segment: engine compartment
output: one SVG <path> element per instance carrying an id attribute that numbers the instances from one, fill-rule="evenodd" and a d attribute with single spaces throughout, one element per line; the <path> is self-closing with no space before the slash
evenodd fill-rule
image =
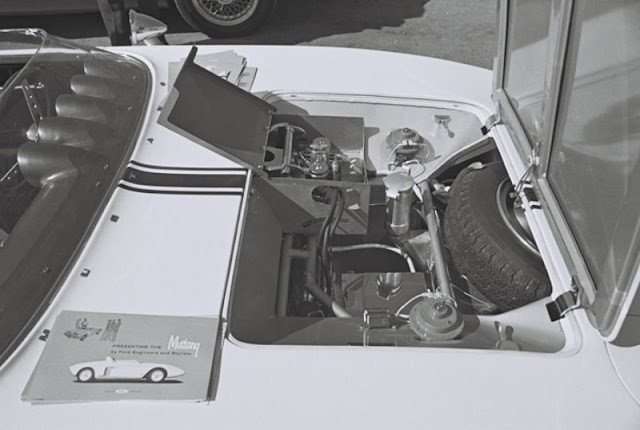
<path id="1" fill-rule="evenodd" d="M 229 329 L 234 340 L 256 344 L 392 346 L 472 348 L 554 352 L 562 349 L 566 340 L 559 322 L 551 322 L 545 304 L 551 289 L 546 270 L 527 227 L 526 219 L 492 139 L 483 135 L 476 106 L 439 100 L 346 94 L 296 93 L 267 93 L 260 96 L 242 90 L 194 63 L 196 48 L 191 49 L 157 122 L 253 171 L 250 193 L 246 199 L 229 300 Z"/>
<path id="2" fill-rule="evenodd" d="M 531 301 L 506 310 L 487 299 L 465 274 L 459 272 L 441 230 L 452 184 L 461 171 L 501 162 L 492 140 L 481 135 L 479 119 L 465 106 L 424 100 L 371 97 L 281 94 L 266 99 L 279 110 L 272 118 L 261 174 L 255 176 L 248 200 L 231 299 L 229 327 L 234 338 L 243 342 L 265 344 L 442 347 L 557 352 L 566 342 L 560 324 L 549 321 L 543 300 Z"/>

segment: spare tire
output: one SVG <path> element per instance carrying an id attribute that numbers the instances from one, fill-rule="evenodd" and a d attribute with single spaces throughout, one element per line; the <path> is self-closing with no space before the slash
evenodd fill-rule
<path id="1" fill-rule="evenodd" d="M 444 236 L 456 268 L 464 276 L 483 294 L 498 307 L 498 311 L 505 311 L 519 307 L 547 296 L 551 293 L 551 287 L 546 270 L 535 246 L 523 227 L 519 228 L 514 220 L 509 220 L 505 213 L 514 208 L 504 208 L 512 203 L 505 195 L 504 188 L 513 189 L 502 163 L 492 163 L 479 168 L 466 168 L 458 175 L 449 192 L 449 200 L 444 219 Z"/>

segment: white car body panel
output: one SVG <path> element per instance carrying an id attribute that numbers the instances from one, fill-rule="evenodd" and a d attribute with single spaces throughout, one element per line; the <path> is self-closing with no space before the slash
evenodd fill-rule
<path id="1" fill-rule="evenodd" d="M 3 406 L 3 423 L 13 428 L 35 429 L 49 427 L 85 430 L 89 419 L 93 428 L 115 428 L 124 425 L 141 428 L 173 428 L 179 422 L 182 428 L 376 428 L 403 428 L 417 425 L 455 429 L 637 429 L 640 422 L 640 406 L 624 385 L 611 362 L 607 346 L 581 310 L 574 311 L 561 322 L 568 342 L 562 351 L 552 354 L 522 352 L 425 348 L 326 347 L 306 346 L 263 346 L 243 344 L 227 336 L 222 346 L 220 378 L 215 400 L 201 403 L 145 402 L 103 402 L 30 406 L 19 397 L 45 345 L 36 338 L 45 329 L 51 327 L 58 312 L 65 310 L 182 315 L 227 315 L 236 229 L 241 225 L 244 199 L 237 196 L 189 196 L 144 194 L 118 189 L 53 303 L 23 344 L 0 370 L 0 402 Z M 276 91 L 388 95 L 458 101 L 475 106 L 481 122 L 491 113 L 491 71 L 464 65 L 411 55 L 335 48 L 214 46 L 200 48 L 199 54 L 233 49 L 259 70 L 253 88 L 254 92 Z M 132 159 L 154 166 L 235 168 L 235 164 L 155 123 L 159 110 L 167 94 L 167 62 L 186 57 L 189 47 L 118 48 L 144 58 L 154 67 L 156 80 L 146 128 L 142 132 Z M 551 276 L 554 297 L 569 288 L 569 276 L 556 245 L 549 242 L 549 227 L 541 212 L 527 215 Z M 491 130 L 512 180 L 520 177 L 526 168 L 500 125 Z M 627 363 L 640 360 L 639 347 L 627 349 Z M 88 277 L 79 276 L 85 268 L 91 271 Z M 112 213 L 120 217 L 117 223 L 110 221 Z M 176 219 L 190 220 L 178 225 Z"/>

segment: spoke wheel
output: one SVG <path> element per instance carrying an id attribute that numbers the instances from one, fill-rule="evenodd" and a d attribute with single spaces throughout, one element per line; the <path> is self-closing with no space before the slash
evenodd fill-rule
<path id="1" fill-rule="evenodd" d="M 275 6 L 276 0 L 173 0 L 181 16 L 194 28 L 212 37 L 228 37 L 245 35 L 257 29 L 267 18 Z"/>
<path id="2" fill-rule="evenodd" d="M 194 0 L 194 5 L 202 14 L 202 16 L 219 25 L 232 25 L 240 23 L 248 19 L 255 10 L 258 4 L 258 0 Z"/>

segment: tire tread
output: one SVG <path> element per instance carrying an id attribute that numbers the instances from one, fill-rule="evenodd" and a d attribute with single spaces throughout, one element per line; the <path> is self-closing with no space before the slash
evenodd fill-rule
<path id="1" fill-rule="evenodd" d="M 551 291 L 550 282 L 540 258 L 530 253 L 512 236 L 506 237 L 505 232 L 492 225 L 498 215 L 497 202 L 494 207 L 480 199 L 493 199 L 498 185 L 506 176 L 506 172 L 500 163 L 491 163 L 480 169 L 466 169 L 461 172 L 450 189 L 449 202 L 444 219 L 444 236 L 457 269 L 484 295 L 498 307 L 499 311 L 507 311 L 524 305 L 549 295 Z"/>

